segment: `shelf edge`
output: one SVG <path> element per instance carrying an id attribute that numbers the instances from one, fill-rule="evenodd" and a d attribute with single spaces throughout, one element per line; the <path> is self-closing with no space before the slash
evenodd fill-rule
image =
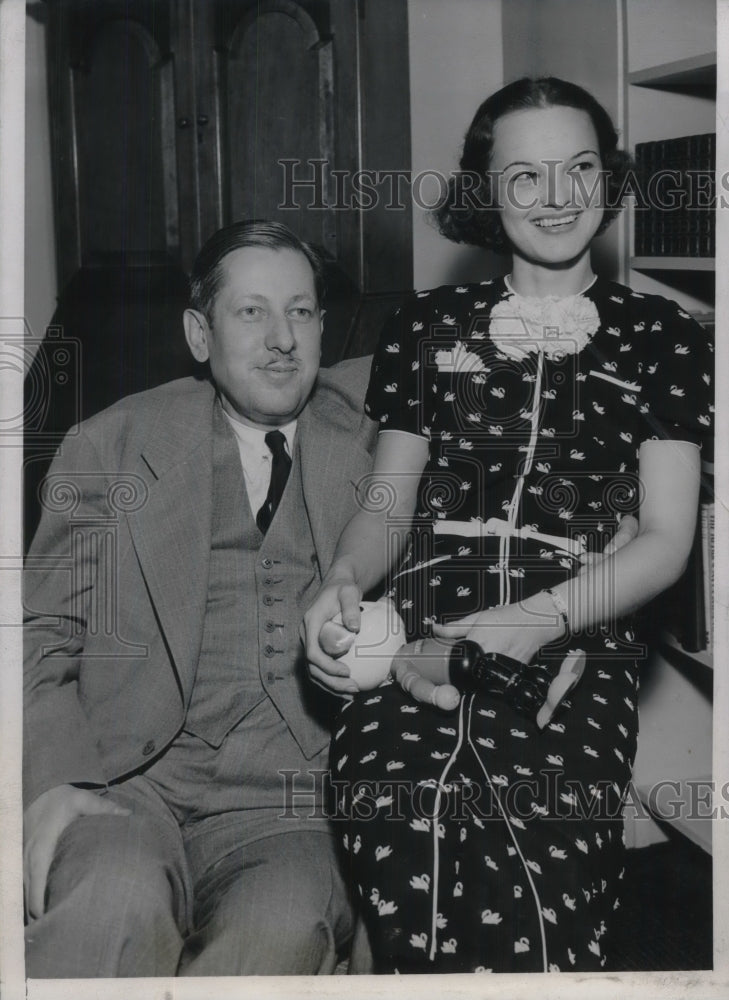
<path id="1" fill-rule="evenodd" d="M 674 652 L 683 657 L 690 659 L 708 669 L 713 670 L 714 666 L 713 659 L 713 653 L 709 650 L 691 651 L 687 650 L 680 644 L 676 638 L 669 633 L 664 633 L 661 639 L 660 649 Z"/>
<path id="2" fill-rule="evenodd" d="M 707 71 L 715 70 L 717 63 L 717 51 L 710 51 L 691 57 L 654 65 L 638 70 L 630 71 L 627 76 L 630 84 L 638 86 L 677 86 L 694 84 L 699 85 L 706 83 Z"/>
<path id="3" fill-rule="evenodd" d="M 715 257 L 655 257 L 637 256 L 629 258 L 629 266 L 637 270 L 669 270 L 710 272 L 715 271 Z"/>

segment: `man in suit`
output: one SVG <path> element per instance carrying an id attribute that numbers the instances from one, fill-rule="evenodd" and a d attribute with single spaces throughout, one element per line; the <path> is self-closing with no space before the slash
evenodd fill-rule
<path id="1" fill-rule="evenodd" d="M 202 249 L 192 273 L 191 306 L 184 314 L 185 337 L 196 360 L 209 363 L 211 378 L 178 380 L 125 399 L 77 427 L 65 440 L 46 480 L 43 515 L 27 561 L 25 656 L 25 809 L 26 962 L 30 977 L 279 974 L 330 972 L 351 932 L 351 913 L 321 795 L 327 766 L 329 696 L 308 682 L 297 629 L 329 563 L 339 534 L 356 507 L 354 484 L 370 469 L 375 427 L 361 414 L 368 364 L 363 358 L 319 373 L 322 264 L 316 253 L 280 224 L 243 222 L 219 231 Z"/>

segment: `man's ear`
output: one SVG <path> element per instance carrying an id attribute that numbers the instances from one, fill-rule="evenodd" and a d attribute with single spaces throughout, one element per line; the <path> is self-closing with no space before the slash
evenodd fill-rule
<path id="1" fill-rule="evenodd" d="M 209 348 L 208 341 L 211 334 L 210 328 L 206 318 L 201 312 L 188 308 L 183 315 L 183 323 L 186 341 L 193 356 L 198 362 L 206 362 L 209 358 Z"/>

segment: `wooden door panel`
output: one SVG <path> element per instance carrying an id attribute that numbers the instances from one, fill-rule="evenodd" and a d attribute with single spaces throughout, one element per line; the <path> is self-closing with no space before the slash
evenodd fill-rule
<path id="1" fill-rule="evenodd" d="M 120 0 L 56 2 L 50 5 L 48 44 L 49 62 L 49 88 L 54 151 L 54 177 L 58 192 L 56 217 L 59 269 L 62 288 L 79 267 L 109 261 L 111 257 L 141 262 L 177 256 L 179 248 L 179 222 L 174 127 L 175 64 L 172 43 L 173 7 L 168 0 Z"/>
<path id="2" fill-rule="evenodd" d="M 336 241 L 328 207 L 328 173 L 333 161 L 333 131 L 331 107 L 333 89 L 331 40 L 323 39 L 308 14 L 298 4 L 275 2 L 261 5 L 238 25 L 230 49 L 226 75 L 224 143 L 228 163 L 226 209 L 227 221 L 249 218 L 268 218 L 287 224 L 305 239 L 321 244 L 336 256 Z M 314 177 L 309 161 L 325 162 L 327 168 L 316 170 L 322 185 L 286 192 L 286 176 Z"/>
<path id="3" fill-rule="evenodd" d="M 49 0 L 49 64 L 59 278 L 62 289 L 81 266 L 100 260 L 151 264 L 166 256 L 188 271 L 201 244 L 221 225 L 242 218 L 276 218 L 329 252 L 358 292 L 385 294 L 411 285 L 411 214 L 409 204 L 394 210 L 387 204 L 387 188 L 370 204 L 361 204 L 354 185 L 359 173 L 409 171 L 407 0 Z M 304 181 L 292 190 L 286 181 Z"/>
<path id="4" fill-rule="evenodd" d="M 168 248 L 168 215 L 166 211 L 162 124 L 162 79 L 172 69 L 169 62 L 164 66 L 154 41 L 135 21 L 114 20 L 103 26 L 90 42 L 85 58 L 85 66 L 74 73 L 74 96 L 78 141 L 78 179 L 82 266 L 111 252 L 139 255 L 164 254 Z M 174 233 L 174 198 L 169 206 Z"/>

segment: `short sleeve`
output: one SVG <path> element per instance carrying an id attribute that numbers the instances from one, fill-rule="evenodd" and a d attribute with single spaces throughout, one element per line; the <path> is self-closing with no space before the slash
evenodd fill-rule
<path id="1" fill-rule="evenodd" d="M 646 438 L 658 438 L 690 441 L 703 447 L 707 453 L 711 451 L 714 406 L 713 392 L 714 374 L 713 336 L 673 301 L 658 299 L 660 306 L 655 311 L 643 345 L 640 376 L 646 410 L 647 425 Z"/>
<path id="2" fill-rule="evenodd" d="M 365 411 L 370 418 L 379 422 L 381 430 L 398 430 L 429 438 L 433 412 L 433 387 L 434 373 L 430 371 L 425 341 L 429 327 L 430 292 L 420 292 L 406 300 L 384 325 L 373 360 L 369 385 L 365 401 Z"/>

